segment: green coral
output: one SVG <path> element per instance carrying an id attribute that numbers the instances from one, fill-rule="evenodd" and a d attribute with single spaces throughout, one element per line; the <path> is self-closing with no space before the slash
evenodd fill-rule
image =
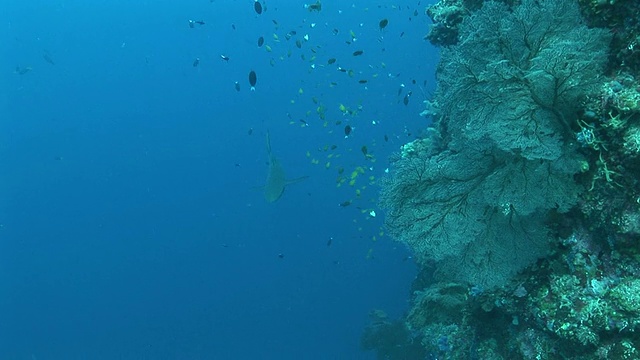
<path id="1" fill-rule="evenodd" d="M 640 279 L 629 278 L 612 288 L 610 294 L 611 298 L 620 309 L 627 312 L 635 318 L 640 318 Z"/>
<path id="2" fill-rule="evenodd" d="M 624 139 L 623 146 L 627 154 L 634 156 L 640 155 L 640 125 L 636 125 L 628 128 L 625 134 Z"/>
<path id="3" fill-rule="evenodd" d="M 433 23 L 428 34 L 425 38 L 429 40 L 433 44 L 439 46 L 446 46 L 455 44 L 458 40 L 459 26 L 462 21 L 469 13 L 462 0 L 442 0 L 427 9 L 427 15 L 432 19 Z"/>
<path id="4" fill-rule="evenodd" d="M 429 150 L 431 146 L 431 141 L 428 139 L 417 139 L 401 146 L 401 158 L 415 157 L 424 152 Z"/>
<path id="5" fill-rule="evenodd" d="M 640 93 L 638 92 L 636 87 L 626 87 L 619 92 L 615 98 L 615 107 L 621 111 L 626 113 L 631 112 L 640 112 Z"/>
<path id="6" fill-rule="evenodd" d="M 468 300 L 467 287 L 460 284 L 454 283 L 436 283 L 425 289 L 415 293 L 415 301 L 416 305 L 411 310 L 407 318 L 407 323 L 411 329 L 419 329 L 430 323 L 460 323 L 464 314 L 458 310 L 464 307 Z"/>

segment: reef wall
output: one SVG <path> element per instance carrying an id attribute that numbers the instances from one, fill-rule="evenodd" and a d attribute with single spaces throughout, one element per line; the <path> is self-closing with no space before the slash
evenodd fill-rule
<path id="1" fill-rule="evenodd" d="M 403 145 L 381 190 L 381 206 L 386 209 L 386 224 L 392 236 L 412 249 L 423 274 L 435 275 L 416 280 L 411 309 L 404 319 L 377 321 L 365 333 L 362 341 L 385 358 L 406 358 L 401 349 L 432 359 L 640 359 L 640 279 L 640 80 L 640 4 L 634 1 L 563 0 L 477 1 L 444 0 L 426 10 L 435 22 L 426 38 L 442 48 L 436 94 L 426 102 L 424 114 L 434 120 L 428 136 Z M 375 341 L 392 334 L 396 343 Z M 392 355 L 373 345 L 380 343 L 393 350 Z"/>

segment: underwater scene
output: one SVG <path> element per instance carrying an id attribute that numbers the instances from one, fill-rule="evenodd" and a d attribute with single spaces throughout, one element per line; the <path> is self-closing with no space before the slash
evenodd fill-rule
<path id="1" fill-rule="evenodd" d="M 99 359 L 378 359 L 401 360 L 640 359 L 640 3 L 635 0 L 472 0 L 324 1 L 248 0 L 126 1 L 35 0 L 6 3 L 0 17 L 2 39 L 0 117 L 0 303 L 0 360 Z"/>

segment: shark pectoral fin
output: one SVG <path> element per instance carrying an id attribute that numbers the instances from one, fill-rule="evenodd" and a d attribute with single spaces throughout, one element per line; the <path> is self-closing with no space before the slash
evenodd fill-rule
<path id="1" fill-rule="evenodd" d="M 286 180 L 286 181 L 285 185 L 289 185 L 301 182 L 309 178 L 309 176 L 303 176 L 298 178 Z"/>

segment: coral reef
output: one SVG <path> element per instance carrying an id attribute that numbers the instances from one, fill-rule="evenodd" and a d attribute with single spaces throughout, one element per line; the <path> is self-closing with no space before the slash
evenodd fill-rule
<path id="1" fill-rule="evenodd" d="M 428 38 L 437 45 L 446 46 L 438 73 L 438 93 L 428 101 L 424 114 L 436 122 L 429 136 L 404 145 L 383 188 L 381 197 L 391 235 L 414 250 L 421 274 L 414 283 L 410 309 L 402 319 L 375 321 L 362 339 L 376 339 L 376 347 L 369 341 L 365 348 L 378 351 L 380 358 L 475 359 L 640 359 L 640 140 L 640 3 L 631 0 L 519 1 L 492 2 L 444 0 L 427 10 L 435 23 Z M 553 34 L 558 28 L 579 29 L 584 20 L 568 4 L 579 5 L 587 26 L 572 36 L 567 29 L 557 38 Z M 536 17 L 536 6 L 555 8 L 564 23 L 548 26 L 555 18 L 553 10 Z M 512 31 L 508 17 L 526 14 L 514 22 L 526 30 L 524 37 Z M 381 329 L 393 329 L 397 343 L 381 341 L 392 338 Z M 510 37 L 526 39 L 523 45 L 512 41 Z M 544 39 L 535 41 L 538 30 Z M 392 357 L 386 349 L 396 349 Z"/>
<path id="2" fill-rule="evenodd" d="M 583 187 L 573 176 L 585 170 L 586 160 L 575 142 L 572 116 L 579 108 L 579 99 L 596 90 L 606 59 L 606 47 L 609 37 L 604 31 L 582 25 L 578 5 L 557 1 L 538 2 L 527 0 L 513 10 L 501 3 L 489 2 L 459 26 L 461 43 L 443 51 L 438 71 L 438 89 L 427 113 L 435 114 L 434 137 L 418 140 L 403 146 L 401 155 L 381 194 L 381 205 L 387 209 L 387 226 L 391 234 L 411 248 L 421 264 L 436 262 L 441 281 L 461 281 L 489 288 L 501 285 L 519 271 L 547 254 L 551 240 L 547 218 L 554 213 L 566 213 L 576 204 Z M 593 141 L 593 134 L 585 132 L 584 136 Z"/>

